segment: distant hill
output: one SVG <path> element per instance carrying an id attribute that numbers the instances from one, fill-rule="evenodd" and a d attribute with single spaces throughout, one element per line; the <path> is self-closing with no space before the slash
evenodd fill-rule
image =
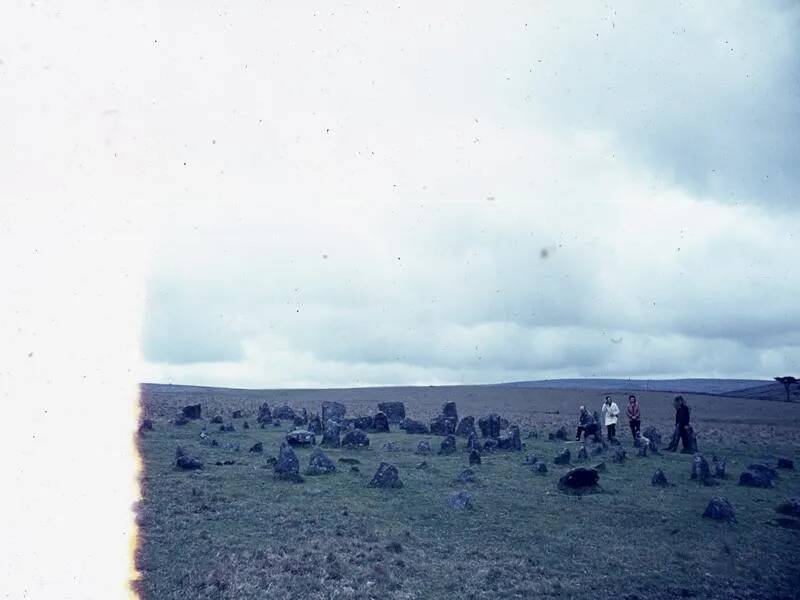
<path id="1" fill-rule="evenodd" d="M 502 383 L 497 385 L 513 387 L 553 389 L 586 389 L 602 391 L 650 391 L 676 393 L 685 393 L 719 395 L 728 395 L 742 397 L 737 392 L 749 390 L 757 390 L 775 387 L 779 388 L 785 399 L 785 393 L 782 385 L 766 380 L 742 379 L 701 379 L 665 379 L 661 380 L 635 379 L 559 379 Z M 769 395 L 769 391 L 764 391 L 765 396 Z M 762 399 L 782 399 L 782 398 L 766 398 Z"/>
<path id="2" fill-rule="evenodd" d="M 775 382 L 770 383 L 765 382 L 761 385 L 748 387 L 730 392 L 724 395 L 740 398 L 777 401 L 786 401 L 786 391 L 782 384 Z M 795 384 L 790 387 L 790 402 L 800 402 L 800 385 Z"/>

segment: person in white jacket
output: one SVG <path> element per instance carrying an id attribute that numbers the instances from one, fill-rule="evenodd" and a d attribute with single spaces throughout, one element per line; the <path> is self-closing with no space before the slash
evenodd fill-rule
<path id="1" fill-rule="evenodd" d="M 616 403 L 612 401 L 611 396 L 606 396 L 605 401 L 601 409 L 604 416 L 604 422 L 607 429 L 607 433 L 609 442 L 616 440 L 616 424 L 618 419 L 619 409 Z"/>

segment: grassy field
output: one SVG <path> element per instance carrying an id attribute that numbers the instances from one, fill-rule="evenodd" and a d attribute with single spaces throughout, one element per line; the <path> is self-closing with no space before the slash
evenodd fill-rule
<path id="1" fill-rule="evenodd" d="M 423 458 L 412 453 L 419 441 L 426 438 L 436 450 L 441 438 L 397 432 L 370 435 L 371 448 L 357 451 L 325 450 L 332 458 L 351 457 L 360 460 L 358 473 L 338 461 L 336 475 L 306 477 L 302 485 L 275 481 L 265 459 L 275 455 L 288 427 L 244 430 L 237 418 L 235 433 L 216 433 L 217 426 L 208 425 L 220 447 L 200 443 L 201 421 L 177 428 L 167 423 L 176 410 L 199 396 L 191 390 L 143 393 L 143 416 L 155 419 L 155 429 L 139 438 L 144 465 L 137 566 L 142 576 L 135 586 L 143 598 L 385 598 L 408 599 L 439 598 L 800 598 L 800 532 L 774 511 L 778 502 L 800 494 L 798 471 L 783 471 L 775 489 L 753 489 L 736 486 L 738 475 L 749 463 L 787 456 L 796 460 L 800 443 L 800 405 L 689 395 L 701 450 L 709 459 L 714 453 L 728 457 L 729 478 L 710 488 L 689 480 L 691 455 L 634 456 L 624 424 L 620 429 L 630 458 L 622 465 L 605 458 L 607 471 L 601 474 L 602 493 L 578 497 L 558 492 L 556 481 L 569 468 L 552 465 L 552 457 L 566 445 L 576 454 L 577 445 L 546 441 L 546 432 L 563 423 L 572 427 L 579 403 L 598 409 L 602 396 L 597 393 L 469 387 L 260 392 L 250 395 L 207 391 L 201 400 L 205 418 L 244 409 L 252 426 L 259 400 L 318 411 L 322 399 L 342 400 L 353 414 L 374 413 L 376 402 L 400 398 L 411 417 L 432 417 L 446 400 L 456 400 L 461 415 L 498 412 L 522 426 L 525 451 L 485 455 L 482 465 L 475 467 L 479 483 L 454 486 L 451 481 L 468 465 L 466 453 L 425 457 L 431 467 L 425 470 L 414 468 Z M 643 428 L 652 423 L 666 433 L 673 417 L 667 394 L 642 394 Z M 736 508 L 738 523 L 730 525 L 700 517 L 712 495 L 725 495 Z M 371 489 L 365 486 L 382 460 L 397 465 L 404 487 L 396 490 Z M 181 445 L 206 463 L 202 471 L 177 471 L 174 465 L 175 445 Z M 449 493 L 467 488 L 474 496 L 473 511 L 454 511 L 445 503 Z M 525 452 L 534 452 L 549 465 L 548 475 L 534 475 L 524 461 Z M 661 490 L 650 485 L 650 476 L 660 466 L 675 485 Z M 256 440 L 264 443 L 264 455 L 246 452 Z M 380 450 L 386 441 L 397 441 L 399 452 Z M 303 472 L 310 450 L 297 450 Z M 528 431 L 539 431 L 538 439 L 525 439 Z M 216 466 L 229 459 L 237 464 Z M 225 447 L 239 443 L 241 451 Z"/>

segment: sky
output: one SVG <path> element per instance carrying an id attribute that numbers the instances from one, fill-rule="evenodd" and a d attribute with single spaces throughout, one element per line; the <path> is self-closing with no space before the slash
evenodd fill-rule
<path id="1" fill-rule="evenodd" d="M 134 5 L 49 3 L 18 3 L 13 10 L 18 27 L 0 53 L 0 76 L 18 92 L 0 99 L 0 122 L 16 142 L 0 150 L 0 160 L 14 169 L 8 195 L 33 223 L 48 219 L 61 236 L 93 238 L 100 254 L 112 247 L 136 248 L 135 266 L 117 266 L 141 301 L 139 312 L 98 315 L 96 324 L 125 319 L 138 328 L 136 374 L 144 381 L 247 387 L 310 387 L 491 382 L 566 377 L 770 377 L 800 371 L 800 5 L 792 2 L 649 3 L 645 12 L 639 3 L 301 3 L 193 1 Z M 109 279 L 87 267 L 81 277 Z"/>

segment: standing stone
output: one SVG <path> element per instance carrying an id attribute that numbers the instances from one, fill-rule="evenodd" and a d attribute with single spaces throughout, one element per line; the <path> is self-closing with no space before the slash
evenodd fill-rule
<path id="1" fill-rule="evenodd" d="M 525 459 L 525 464 L 529 465 L 533 465 L 537 463 L 538 462 L 538 458 L 536 454 L 534 453 L 530 452 L 526 454 Z"/>
<path id="2" fill-rule="evenodd" d="M 554 432 L 548 433 L 548 439 L 552 441 L 567 441 L 569 438 L 569 434 L 563 425 Z"/>
<path id="3" fill-rule="evenodd" d="M 321 445 L 328 447 L 340 447 L 340 426 L 338 422 L 333 420 L 328 420 L 324 430 Z"/>
<path id="4" fill-rule="evenodd" d="M 724 479 L 727 477 L 726 472 L 726 459 L 723 457 L 719 458 L 715 455 L 712 456 L 713 472 L 712 477 L 719 479 Z"/>
<path id="5" fill-rule="evenodd" d="M 686 427 L 687 438 L 689 442 L 689 447 L 681 450 L 682 453 L 689 454 L 694 454 L 698 452 L 698 449 L 696 435 L 691 425 Z"/>
<path id="6" fill-rule="evenodd" d="M 406 414 L 404 404 L 403 402 L 385 402 L 377 404 L 379 411 L 384 413 L 387 416 L 389 423 L 400 423 L 405 418 Z"/>
<path id="7" fill-rule="evenodd" d="M 662 469 L 657 469 L 654 473 L 651 480 L 651 485 L 658 487 L 667 487 L 669 484 L 665 474 Z"/>
<path id="8" fill-rule="evenodd" d="M 372 479 L 368 484 L 369 487 L 388 488 L 402 488 L 403 484 L 399 477 L 397 467 L 381 461 L 380 465 Z"/>
<path id="9" fill-rule="evenodd" d="M 445 417 L 454 419 L 457 423 L 458 418 L 456 406 L 455 402 L 449 401 L 451 402 L 444 402 L 441 413 Z"/>
<path id="10" fill-rule="evenodd" d="M 588 453 L 585 445 L 582 445 L 579 450 L 578 452 L 577 459 L 579 461 L 587 461 L 588 459 Z"/>
<path id="11" fill-rule="evenodd" d="M 771 480 L 779 479 L 776 470 L 763 463 L 755 463 L 751 464 L 747 467 L 751 472 L 761 473 L 765 477 Z"/>
<path id="12" fill-rule="evenodd" d="M 476 434 L 475 421 L 473 416 L 467 416 L 462 418 L 456 428 L 455 434 L 464 437 L 468 437 L 472 434 Z"/>
<path id="13" fill-rule="evenodd" d="M 185 418 L 190 419 L 201 419 L 201 404 L 197 404 L 195 405 L 189 405 L 182 408 L 182 414 Z"/>
<path id="14" fill-rule="evenodd" d="M 249 429 L 250 427 L 248 421 L 244 421 L 243 424 L 243 428 L 245 429 Z"/>
<path id="15" fill-rule="evenodd" d="M 469 462 L 470 466 L 475 465 L 481 465 L 481 458 L 480 454 L 476 449 L 472 449 L 469 454 Z"/>
<path id="16" fill-rule="evenodd" d="M 563 465 L 569 464 L 571 459 L 571 454 L 569 449 L 565 448 L 553 459 L 554 464 Z"/>
<path id="17" fill-rule="evenodd" d="M 478 418 L 478 425 L 481 431 L 481 436 L 484 438 L 495 438 L 499 437 L 500 433 L 503 428 L 502 423 L 503 419 L 495 413 L 492 413 L 484 417 Z"/>
<path id="18" fill-rule="evenodd" d="M 429 442 L 425 440 L 420 441 L 414 454 L 423 455 L 429 455 L 431 452 L 431 448 Z"/>
<path id="19" fill-rule="evenodd" d="M 249 450 L 249 452 L 254 453 L 262 453 L 263 451 L 263 443 L 261 442 L 256 442 Z"/>
<path id="20" fill-rule="evenodd" d="M 699 453 L 694 455 L 692 465 L 691 479 L 707 485 L 711 485 L 714 483 L 711 478 L 711 472 L 707 460 Z"/>
<path id="21" fill-rule="evenodd" d="M 275 410 L 273 413 L 273 418 L 276 419 L 294 421 L 296 415 L 293 409 L 287 405 L 283 405 Z"/>
<path id="22" fill-rule="evenodd" d="M 452 417 L 447 417 L 443 415 L 439 415 L 430 421 L 430 433 L 434 435 L 446 436 L 454 433 L 456 426 L 456 419 Z"/>
<path id="23" fill-rule="evenodd" d="M 317 446 L 313 449 L 309 458 L 309 465 L 306 471 L 306 475 L 322 475 L 336 472 L 335 463 L 329 458 L 321 448 Z"/>
<path id="24" fill-rule="evenodd" d="M 508 429 L 502 430 L 498 438 L 498 445 L 500 449 L 518 451 L 522 449 L 520 431 L 518 425 L 512 425 Z"/>
<path id="25" fill-rule="evenodd" d="M 361 416 L 344 420 L 345 429 L 360 429 L 363 431 L 368 431 L 373 429 L 374 423 L 374 418 L 371 416 Z"/>
<path id="26" fill-rule="evenodd" d="M 373 418 L 372 427 L 372 431 L 379 433 L 387 433 L 390 431 L 388 418 L 386 414 L 382 412 L 378 412 Z"/>
<path id="27" fill-rule="evenodd" d="M 316 435 L 323 435 L 323 427 L 322 422 L 319 416 L 313 413 L 309 419 L 307 429 Z"/>
<path id="28" fill-rule="evenodd" d="M 347 448 L 364 448 L 369 446 L 370 441 L 366 433 L 360 429 L 355 429 L 345 433 L 341 440 L 341 446 Z"/>
<path id="29" fill-rule="evenodd" d="M 650 450 L 654 453 L 658 453 L 661 447 L 662 441 L 662 437 L 659 431 L 653 426 L 650 426 L 643 431 L 643 435 L 649 440 Z"/>
<path id="30" fill-rule="evenodd" d="M 280 447 L 279 455 L 274 467 L 274 478 L 278 480 L 297 482 L 302 482 L 303 480 L 299 473 L 299 461 L 294 451 L 285 440 Z"/>
<path id="31" fill-rule="evenodd" d="M 472 497 L 470 493 L 465 491 L 458 491 L 450 494 L 447 499 L 447 502 L 450 507 L 455 510 L 469 510 L 473 509 Z"/>
<path id="32" fill-rule="evenodd" d="M 243 411 L 241 410 L 234 410 L 232 413 L 232 418 L 234 419 L 238 419 L 243 418 Z"/>
<path id="33" fill-rule="evenodd" d="M 475 450 L 475 451 L 479 452 L 483 449 L 480 441 L 477 436 L 476 432 L 472 432 L 468 437 L 466 448 L 469 451 Z"/>
<path id="34" fill-rule="evenodd" d="M 450 434 L 445 437 L 442 441 L 440 446 L 439 455 L 448 455 L 453 454 L 456 450 L 456 439 L 454 435 Z"/>
<path id="35" fill-rule="evenodd" d="M 547 465 L 543 462 L 539 462 L 534 465 L 533 464 L 532 470 L 533 472 L 540 475 L 544 475 L 548 473 L 548 470 Z"/>
<path id="36" fill-rule="evenodd" d="M 731 504 L 726 498 L 718 496 L 712 498 L 704 512 L 702 517 L 710 518 L 716 520 L 722 520 L 734 523 L 736 523 L 735 512 Z"/>
<path id="37" fill-rule="evenodd" d="M 321 404 L 322 422 L 327 425 L 328 421 L 331 420 L 341 424 L 346 413 L 346 407 L 341 403 L 330 401 L 326 401 Z"/>
<path id="38" fill-rule="evenodd" d="M 212 418 L 210 422 L 213 424 L 222 424 L 224 421 L 222 416 L 221 415 L 217 415 Z"/>
<path id="39" fill-rule="evenodd" d="M 257 419 L 257 423 L 263 427 L 263 426 L 271 423 L 273 419 L 270 408 L 267 402 L 263 402 L 259 407 Z"/>
<path id="40" fill-rule="evenodd" d="M 424 423 L 412 419 L 406 418 L 401 425 L 401 429 L 403 429 L 409 434 L 428 434 L 429 432 L 428 427 Z"/>
<path id="41" fill-rule="evenodd" d="M 794 470 L 794 464 L 792 460 L 787 458 L 778 458 L 777 465 L 778 468 L 781 469 Z"/>
<path id="42" fill-rule="evenodd" d="M 222 432 L 234 432 L 236 431 L 234 425 L 231 423 L 227 423 L 229 424 L 224 424 L 220 426 L 219 431 Z"/>
<path id="43" fill-rule="evenodd" d="M 626 452 L 624 448 L 620 446 L 616 446 L 614 450 L 612 457 L 612 462 L 617 463 L 623 463 L 626 459 Z"/>
<path id="44" fill-rule="evenodd" d="M 649 444 L 640 444 L 637 448 L 637 456 L 642 457 L 647 457 L 647 453 L 649 448 Z"/>

